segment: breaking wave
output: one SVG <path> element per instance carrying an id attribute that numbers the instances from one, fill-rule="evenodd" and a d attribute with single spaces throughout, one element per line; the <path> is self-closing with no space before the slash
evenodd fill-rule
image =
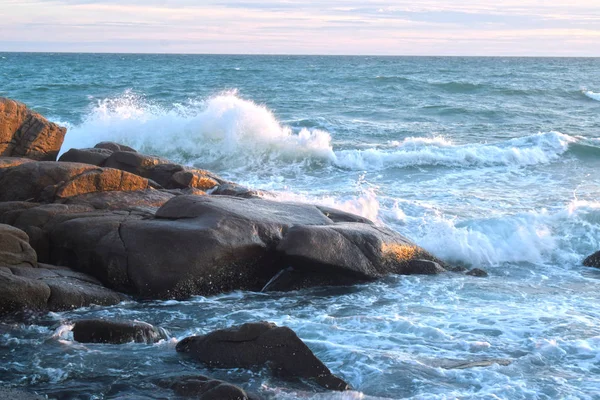
<path id="1" fill-rule="evenodd" d="M 362 148 L 335 149 L 331 135 L 326 131 L 304 127 L 294 128 L 281 123 L 267 107 L 242 98 L 235 91 L 225 92 L 203 101 L 191 101 L 166 108 L 146 101 L 143 96 L 128 91 L 119 97 L 106 99 L 98 102 L 79 125 L 70 127 L 63 146 L 63 151 L 73 147 L 81 148 L 90 147 L 101 141 L 110 140 L 127 144 L 145 153 L 161 155 L 179 162 L 200 164 L 218 171 L 250 168 L 254 169 L 292 164 L 328 165 L 351 170 L 379 170 L 383 169 L 430 166 L 465 167 L 510 166 L 528 166 L 555 161 L 580 139 L 555 131 L 536 134 L 489 144 L 456 144 L 442 137 L 409 137 L 382 145 L 361 145 Z"/>

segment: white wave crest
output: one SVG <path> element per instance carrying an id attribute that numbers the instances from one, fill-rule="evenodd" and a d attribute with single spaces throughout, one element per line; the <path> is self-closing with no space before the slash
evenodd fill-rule
<path id="1" fill-rule="evenodd" d="M 523 166 L 547 163 L 557 159 L 568 150 L 569 144 L 578 141 L 574 137 L 554 131 L 509 140 L 495 144 L 476 144 L 454 145 L 448 140 L 441 138 L 428 139 L 424 138 L 408 138 L 400 142 L 392 142 L 393 147 L 386 149 L 373 148 L 364 150 L 344 150 L 336 152 L 336 164 L 344 168 L 365 170 L 380 169 L 391 167 L 423 166 L 436 165 L 461 167 L 482 166 Z"/>
<path id="2" fill-rule="evenodd" d="M 598 92 L 594 92 L 589 90 L 585 90 L 584 89 L 583 94 L 591 99 L 598 101 L 600 101 L 600 93 Z"/>
<path id="3" fill-rule="evenodd" d="M 266 107 L 241 98 L 235 91 L 223 93 L 200 102 L 192 101 L 187 105 L 178 104 L 169 109 L 152 104 L 140 96 L 128 91 L 120 97 L 99 101 L 82 123 L 69 129 L 62 149 L 90 147 L 101 141 L 114 141 L 127 144 L 144 152 L 162 155 L 179 161 L 188 162 L 199 160 L 206 164 L 218 162 L 225 163 L 231 168 L 252 163 L 257 164 L 276 157 L 288 161 L 311 159 L 334 159 L 330 135 L 324 131 L 303 129 L 295 134 L 290 127 L 282 125 Z"/>

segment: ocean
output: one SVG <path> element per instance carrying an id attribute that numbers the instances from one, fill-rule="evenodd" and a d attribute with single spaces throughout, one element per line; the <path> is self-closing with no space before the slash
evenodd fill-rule
<path id="1" fill-rule="evenodd" d="M 480 278 L 450 273 L 437 276 L 392 276 L 377 282 L 347 287 L 317 288 L 285 293 L 236 292 L 181 301 L 130 302 L 111 307 L 93 307 L 32 317 L 26 322 L 0 323 L 0 384 L 36 390 L 61 399 L 167 398 L 171 393 L 150 383 L 157 377 L 199 373 L 226 380 L 275 399 L 600 399 L 600 271 L 581 266 L 582 259 L 600 249 L 600 58 L 523 58 L 276 56 L 0 53 L 0 95 L 20 100 L 53 121 L 69 127 L 63 148 L 90 147 L 103 139 L 125 143 L 141 151 L 210 170 L 232 181 L 270 192 L 275 199 L 324 204 L 359 214 L 400 232 L 449 263 L 485 269 L 491 276 Z M 284 382 L 262 371 L 207 369 L 180 357 L 174 350 L 177 339 L 259 319 L 292 327 L 332 372 L 349 382 L 355 391 L 344 393 L 315 393 L 300 382 Z M 64 328 L 71 320 L 92 317 L 139 319 L 168 329 L 174 338 L 154 345 L 83 345 L 72 341 Z M 501 360 L 486 367 L 450 368 L 464 361 Z"/>

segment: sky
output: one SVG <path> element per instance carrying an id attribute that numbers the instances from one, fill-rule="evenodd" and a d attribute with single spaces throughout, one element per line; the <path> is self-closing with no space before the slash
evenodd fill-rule
<path id="1" fill-rule="evenodd" d="M 419 0 L 415 1 L 341 0 L 299 1 L 238 0 L 0 0 L 0 51 L 173 53 L 252 54 L 470 55 L 504 56 L 600 56 L 600 0 Z"/>

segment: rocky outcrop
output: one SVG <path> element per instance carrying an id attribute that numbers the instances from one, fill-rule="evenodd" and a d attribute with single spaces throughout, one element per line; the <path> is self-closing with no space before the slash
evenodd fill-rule
<path id="1" fill-rule="evenodd" d="M 99 281 L 88 275 L 65 268 L 42 264 L 38 265 L 36 254 L 29 244 L 27 235 L 22 231 L 11 226 L 0 224 L 0 315 L 25 311 L 61 311 L 95 304 L 102 305 L 112 305 L 124 301 L 127 297 L 102 286 Z"/>
<path id="2" fill-rule="evenodd" d="M 82 320 L 74 322 L 72 330 L 74 340 L 81 343 L 101 343 L 120 344 L 132 342 L 151 344 L 168 338 L 167 333 L 164 329 L 155 327 L 150 324 L 139 321 L 113 321 L 98 319 Z"/>
<path id="3" fill-rule="evenodd" d="M 192 398 L 200 400 L 260 400 L 261 397 L 252 393 L 248 393 L 239 387 L 223 381 L 196 374 L 195 376 L 187 376 L 163 379 L 158 382 L 159 386 L 173 390 L 179 396 L 187 398 Z"/>
<path id="4" fill-rule="evenodd" d="M 600 250 L 584 259 L 583 264 L 584 266 L 600 268 Z"/>
<path id="5" fill-rule="evenodd" d="M 0 156 L 24 157 L 35 160 L 48 161 L 55 161 L 66 133 L 66 128 L 57 125 L 47 120 L 39 114 L 30 110 L 23 104 L 7 98 L 0 97 Z"/>
<path id="6" fill-rule="evenodd" d="M 85 164 L 73 163 L 39 162 L 31 162 L 7 168 L 0 169 L 0 201 L 37 201 L 50 202 L 82 194 L 106 191 L 130 191 L 148 189 L 150 185 L 147 179 L 120 170 L 96 167 Z"/>
<path id="7" fill-rule="evenodd" d="M 360 217 L 338 211 L 334 212 L 311 205 L 271 201 L 266 199 L 186 195 L 172 197 L 155 212 L 156 208 L 168 195 L 160 194 L 154 203 L 147 190 L 138 192 L 86 195 L 63 200 L 69 204 L 46 204 L 33 206 L 29 203 L 13 202 L 4 213 L 0 206 L 0 220 L 25 230 L 32 238 L 31 242 L 43 262 L 71 267 L 94 276 L 110 288 L 148 298 L 185 298 L 191 295 L 207 295 L 236 290 L 289 290 L 318 285 L 345 285 L 373 280 L 389 274 L 437 273 L 444 271 L 440 261 L 402 236 L 388 229 L 376 226 Z M 116 200 L 112 207 L 105 206 L 111 199 Z"/>
<path id="8" fill-rule="evenodd" d="M 116 169 L 146 178 L 165 189 L 179 189 L 192 188 L 204 191 L 214 189 L 223 184 L 227 184 L 222 179 L 208 171 L 184 166 L 173 163 L 163 158 L 139 153 L 129 147 L 111 142 L 101 142 L 93 148 L 83 149 L 71 149 L 62 155 L 59 161 L 85 163 L 97 166 Z"/>
<path id="9" fill-rule="evenodd" d="M 321 386 L 331 390 L 349 390 L 348 384 L 334 375 L 312 352 L 292 330 L 286 327 L 279 327 L 272 323 L 264 322 L 246 324 L 212 332 L 203 336 L 194 336 L 186 338 L 179 342 L 176 348 L 178 352 L 187 353 L 197 360 L 211 367 L 222 368 L 241 368 L 268 367 L 277 376 L 283 378 L 300 378 L 311 379 Z"/>

